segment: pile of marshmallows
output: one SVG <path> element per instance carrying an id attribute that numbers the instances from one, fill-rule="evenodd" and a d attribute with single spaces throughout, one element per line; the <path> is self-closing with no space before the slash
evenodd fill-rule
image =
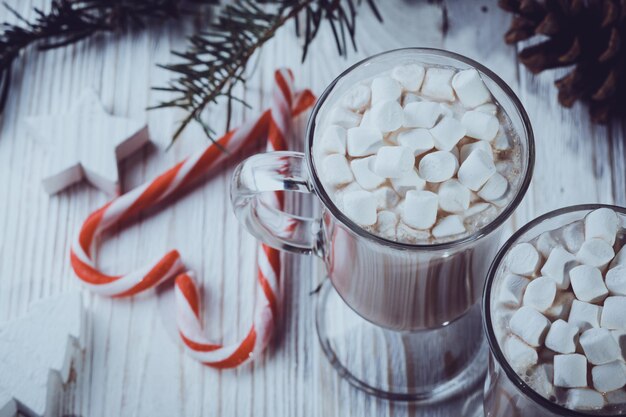
<path id="1" fill-rule="evenodd" d="M 498 135 L 500 123 L 496 116 L 497 108 L 491 101 L 491 95 L 476 70 L 470 69 L 457 72 L 453 69 L 410 64 L 395 67 L 389 75 L 382 75 L 372 80 L 370 85 L 363 83 L 354 86 L 329 113 L 329 125 L 323 132 L 318 145 L 322 153 L 321 172 L 326 186 L 337 192 L 333 199 L 347 216 L 361 226 L 374 226 L 382 236 L 395 240 L 399 214 L 404 224 L 421 231 L 420 238 L 433 236 L 439 238 L 460 234 L 466 231 L 463 219 L 491 206 L 479 200 L 496 201 L 504 196 L 508 188 L 508 180 L 497 172 L 491 143 Z M 451 214 L 441 218 L 436 226 L 439 210 Z M 466 144 L 456 147 L 464 137 Z"/>
<path id="2" fill-rule="evenodd" d="M 565 227 L 563 237 L 569 249 L 577 249 L 575 255 L 558 244 L 549 231 L 538 238 L 535 244 L 521 243 L 512 248 L 507 257 L 509 274 L 505 276 L 499 291 L 501 303 L 518 308 L 510 319 L 509 328 L 514 335 L 506 340 L 504 350 L 508 360 L 518 373 L 523 373 L 529 368 L 537 364 L 540 358 L 549 357 L 554 353 L 552 366 L 545 369 L 554 386 L 568 389 L 566 407 L 573 409 L 600 409 L 605 403 L 604 394 L 623 388 L 626 384 L 626 369 L 624 344 L 626 336 L 626 245 L 616 256 L 614 250 L 616 235 L 620 228 L 618 216 L 611 209 L 601 208 L 588 214 L 583 222 L 577 222 Z M 626 403 L 626 395 L 621 395 L 617 401 Z"/>

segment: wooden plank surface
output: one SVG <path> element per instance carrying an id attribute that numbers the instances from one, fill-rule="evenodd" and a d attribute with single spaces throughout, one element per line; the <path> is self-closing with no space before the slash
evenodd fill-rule
<path id="1" fill-rule="evenodd" d="M 311 257 L 285 256 L 283 319 L 274 342 L 261 360 L 233 371 L 218 372 L 204 367 L 187 357 L 162 321 L 172 318 L 163 299 L 151 294 L 128 300 L 112 300 L 85 294 L 89 311 L 87 346 L 64 393 L 62 414 L 90 417 L 118 416 L 379 416 L 448 415 L 443 411 L 375 400 L 349 387 L 332 369 L 321 352 L 314 331 L 314 298 L 309 293 L 324 275 L 319 262 Z M 85 216 L 108 200 L 104 194 L 84 184 L 49 198 L 40 187 L 40 173 L 48 165 L 46 155 L 27 135 L 23 120 L 28 116 L 55 112 L 69 107 L 84 87 L 97 90 L 106 108 L 114 114 L 146 118 L 156 146 L 144 150 L 121 165 L 121 177 L 124 190 L 134 188 L 207 143 L 199 128 L 189 128 L 182 139 L 166 153 L 164 149 L 182 113 L 168 110 L 146 112 L 144 108 L 157 102 L 160 96 L 149 87 L 164 84 L 170 75 L 154 65 L 173 61 L 170 50 L 184 48 L 184 35 L 194 27 L 169 24 L 138 33 L 102 36 L 59 50 L 43 53 L 27 52 L 15 67 L 13 88 L 0 129 L 0 321 L 20 315 L 32 301 L 79 287 L 68 264 L 69 246 Z M 579 105 L 570 110 L 559 108 L 553 83 L 556 73 L 533 77 L 515 59 L 516 50 L 501 41 L 511 18 L 489 1 L 447 1 L 387 0 L 379 2 L 386 24 L 380 26 L 367 11 L 360 17 L 357 40 L 359 51 L 344 59 L 337 57 L 329 27 L 324 27 L 304 64 L 300 63 L 299 43 L 290 26 L 278 34 L 261 52 L 244 95 L 257 110 L 268 104 L 273 70 L 279 65 L 293 68 L 299 85 L 308 86 L 319 92 L 346 67 L 370 54 L 406 46 L 437 46 L 461 53 L 486 64 L 510 84 L 528 110 L 536 134 L 537 156 L 534 178 L 528 194 L 510 222 L 510 231 L 545 211 L 571 204 L 593 201 L 626 205 L 626 155 L 622 122 L 608 127 L 590 125 L 585 108 Z M 97 262 L 108 272 L 123 272 L 174 247 L 180 250 L 186 264 L 201 276 L 205 319 L 211 323 L 208 333 L 218 341 L 230 342 L 246 334 L 251 316 L 257 242 L 237 225 L 227 195 L 232 166 L 179 202 L 104 239 Z M 207 117 L 220 129 L 224 124 L 225 109 L 213 107 Z M 31 6 L 47 2 L 14 0 L 9 3 L 32 18 Z M 308 200 L 292 200 L 293 210 L 310 213 L 317 209 Z M 300 120 L 292 148 L 302 149 L 305 120 Z M 235 107 L 234 125 L 251 116 L 255 111 Z"/>

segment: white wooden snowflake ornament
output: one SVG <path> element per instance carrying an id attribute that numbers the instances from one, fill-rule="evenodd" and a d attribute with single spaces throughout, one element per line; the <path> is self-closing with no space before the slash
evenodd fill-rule
<path id="1" fill-rule="evenodd" d="M 13 417 L 18 409 L 21 414 L 32 417 L 55 416 L 58 409 L 58 402 L 63 384 L 68 381 L 72 360 L 84 344 L 82 338 L 84 331 L 84 313 L 80 293 L 71 293 L 39 301 L 33 305 L 26 316 L 0 326 L 0 417 Z"/>
<path id="2" fill-rule="evenodd" d="M 149 142 L 148 128 L 144 122 L 124 117 L 113 116 L 105 111 L 94 91 L 90 90 L 83 93 L 70 112 L 43 116 L 35 116 L 25 119 L 31 135 L 44 147 L 49 157 L 49 169 L 42 180 L 44 188 L 49 194 L 54 194 L 84 179 L 111 195 L 117 195 L 121 192 L 119 183 L 118 162 L 127 157 Z"/>

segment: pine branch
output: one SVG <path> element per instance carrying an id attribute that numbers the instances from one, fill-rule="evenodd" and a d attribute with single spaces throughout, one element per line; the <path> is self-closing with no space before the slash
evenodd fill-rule
<path id="1" fill-rule="evenodd" d="M 350 47 L 356 50 L 355 37 L 357 8 L 365 2 L 378 19 L 383 21 L 373 0 L 235 0 L 219 12 L 217 20 L 208 30 L 190 37 L 188 51 L 173 53 L 181 59 L 181 63 L 160 66 L 175 73 L 176 77 L 165 87 L 158 87 L 154 89 L 174 93 L 174 97 L 150 108 L 179 108 L 185 111 L 186 115 L 173 135 L 172 143 L 178 138 L 191 121 L 195 121 L 200 124 L 209 138 L 213 139 L 214 131 L 201 117 L 204 109 L 209 105 L 223 98 L 227 101 L 229 110 L 234 101 L 249 106 L 244 100 L 234 95 L 233 90 L 236 85 L 246 84 L 246 69 L 252 56 L 286 24 L 293 19 L 297 36 L 303 37 L 302 62 L 306 59 L 310 45 L 316 37 L 323 22 L 328 22 L 334 37 L 338 54 L 345 57 Z M 230 112 L 228 112 L 226 124 L 230 124 Z"/>
<path id="2" fill-rule="evenodd" d="M 36 18 L 30 22 L 4 2 L 4 7 L 17 18 L 18 24 L 2 23 L 3 30 L 0 34 L 0 115 L 3 110 L 7 100 L 10 86 L 12 65 L 27 47 L 34 45 L 40 50 L 48 50 L 65 46 L 79 41 L 97 33 L 131 29 L 142 29 L 151 21 L 177 18 L 186 13 L 182 0 L 53 0 L 49 13 L 34 7 Z M 216 4 L 218 0 L 194 0 L 196 6 L 202 4 Z"/>

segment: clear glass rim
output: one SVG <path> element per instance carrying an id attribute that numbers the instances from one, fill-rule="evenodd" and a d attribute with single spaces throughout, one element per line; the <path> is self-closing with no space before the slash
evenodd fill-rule
<path id="1" fill-rule="evenodd" d="M 478 240 L 494 231 L 507 220 L 517 207 L 525 195 L 530 183 L 534 167 L 535 155 L 534 135 L 529 117 L 519 99 L 510 87 L 497 75 L 481 64 L 460 54 L 436 48 L 410 47 L 390 50 L 370 56 L 354 64 L 345 70 L 330 83 L 318 99 L 308 120 L 306 132 L 307 140 L 305 151 L 308 168 L 314 192 L 321 200 L 323 204 L 332 214 L 337 219 L 354 233 L 382 245 L 398 249 L 417 249 L 429 251 L 452 249 Z M 318 176 L 313 162 L 312 149 L 315 127 L 315 120 L 319 111 L 337 83 L 356 68 L 379 57 L 396 53 L 404 51 L 411 51 L 419 54 L 434 55 L 459 61 L 475 68 L 480 72 L 488 76 L 508 97 L 518 112 L 523 122 L 524 132 L 517 132 L 525 134 L 527 139 L 525 175 L 514 198 L 495 219 L 472 234 L 456 240 L 441 243 L 427 244 L 413 244 L 399 242 L 383 238 L 365 230 L 359 226 L 341 212 L 326 192 Z"/>
<path id="2" fill-rule="evenodd" d="M 603 208 L 608 208 L 620 213 L 626 215 L 626 208 L 613 205 L 594 203 L 563 207 L 544 214 L 530 221 L 513 234 L 498 251 L 489 269 L 484 287 L 482 300 L 483 316 L 483 326 L 491 352 L 498 364 L 504 371 L 509 380 L 526 396 L 542 407 L 557 415 L 571 417 L 583 417 L 598 416 L 598 413 L 587 413 L 569 409 L 549 400 L 536 392 L 527 384 L 518 375 L 509 364 L 501 350 L 492 325 L 490 299 L 492 286 L 501 263 L 511 247 L 526 233 L 546 220 L 565 214 L 581 211 L 588 211 Z M 599 414 L 604 417 L 612 417 L 607 414 Z"/>

